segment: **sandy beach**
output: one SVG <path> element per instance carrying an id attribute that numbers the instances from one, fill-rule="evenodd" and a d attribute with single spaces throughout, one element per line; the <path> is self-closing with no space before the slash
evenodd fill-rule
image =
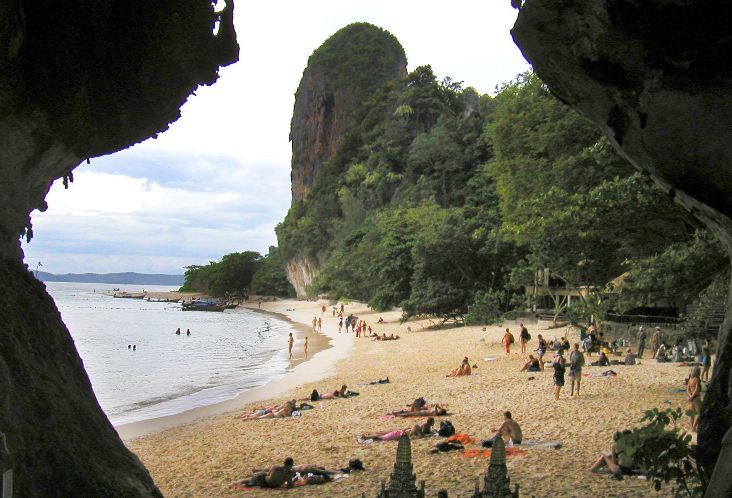
<path id="1" fill-rule="evenodd" d="M 649 483 L 631 476 L 620 482 L 586 471 L 598 454 L 609 447 L 614 430 L 634 427 L 646 409 L 678 406 L 685 400 L 683 393 L 670 393 L 669 389 L 681 387 L 689 369 L 645 360 L 639 367 L 614 366 L 617 377 L 596 377 L 608 367 L 585 367 L 581 398 L 570 397 L 567 385 L 559 402 L 553 399 L 551 370 L 529 374 L 518 372 L 524 360 L 517 343 L 508 357 L 500 344 L 501 327 L 461 327 L 428 331 L 426 322 L 399 323 L 399 312 L 377 313 L 353 303 L 345 311 L 366 320 L 377 332 L 400 334 L 399 341 L 379 342 L 338 333 L 337 321 L 328 310 L 323 316 L 323 333 L 332 338 L 332 346 L 293 368 L 288 375 L 261 388 L 253 398 L 241 397 L 208 413 L 172 417 L 165 425 L 136 432 L 119 429 L 128 446 L 139 456 L 166 497 L 253 496 L 266 494 L 317 497 L 375 495 L 392 470 L 396 446 L 394 442 L 359 444 L 356 439 L 362 433 L 411 427 L 415 420 L 394 419 L 382 420 L 378 416 L 403 407 L 418 397 L 448 405 L 456 432 L 467 434 L 479 441 L 491 436 L 502 420 L 502 411 L 510 410 L 523 429 L 525 439 L 561 442 L 562 448 L 529 449 L 527 455 L 507 459 L 511 480 L 521 486 L 521 496 L 644 496 L 652 492 Z M 331 468 L 343 468 L 351 457 L 361 458 L 367 470 L 329 484 L 291 490 L 242 492 L 229 490 L 229 482 L 249 476 L 252 468 L 278 464 L 289 455 L 297 463 L 319 464 Z M 452 496 L 468 496 L 487 468 L 487 458 L 470 458 L 455 453 L 429 454 L 430 447 L 442 438 L 413 439 L 414 468 L 418 480 L 425 480 L 428 495 L 435 495 L 440 488 L 447 488 Z M 319 402 L 299 418 L 246 421 L 234 418 L 237 414 L 290 399 L 307 397 L 314 387 L 320 391 L 337 389 L 344 382 L 359 397 Z M 308 324 L 326 302 L 279 301 L 261 304 L 263 310 L 286 315 L 295 322 Z M 464 355 L 479 366 L 470 377 L 446 378 L 447 373 L 458 366 Z M 536 334 L 561 336 L 566 329 L 545 332 L 529 327 L 533 337 L 528 349 L 536 349 Z M 391 384 L 367 385 L 371 381 L 389 376 Z M 137 434 L 158 431 L 141 438 Z M 387 323 L 376 324 L 381 316 Z"/>

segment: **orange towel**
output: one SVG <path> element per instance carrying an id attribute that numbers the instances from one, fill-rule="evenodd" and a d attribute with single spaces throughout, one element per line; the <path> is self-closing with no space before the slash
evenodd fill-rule
<path id="1" fill-rule="evenodd" d="M 469 435 L 461 433 L 460 434 L 456 434 L 448 438 L 447 441 L 456 441 L 462 444 L 463 445 L 472 444 L 476 442 L 477 441 L 469 436 Z"/>
<path id="2" fill-rule="evenodd" d="M 465 457 L 474 458 L 478 457 L 489 458 L 491 454 L 491 449 L 466 449 L 462 451 L 459 451 L 458 454 Z M 526 456 L 528 453 L 528 451 L 513 447 L 505 447 L 506 456 Z"/>

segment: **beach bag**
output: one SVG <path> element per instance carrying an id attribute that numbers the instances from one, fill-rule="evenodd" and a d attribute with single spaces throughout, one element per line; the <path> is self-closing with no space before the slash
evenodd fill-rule
<path id="1" fill-rule="evenodd" d="M 314 389 L 311 394 L 310 397 L 310 401 L 316 401 L 320 400 L 320 396 L 317 390 L 315 389 Z"/>
<path id="2" fill-rule="evenodd" d="M 509 344 L 513 344 L 515 343 L 515 339 L 513 335 L 514 334 L 509 334 Z"/>
<path id="3" fill-rule="evenodd" d="M 415 399 L 413 403 L 412 404 L 412 409 L 416 411 L 416 410 L 420 410 L 427 404 L 426 400 L 422 397 L 418 397 L 420 398 Z"/>
<path id="4" fill-rule="evenodd" d="M 442 437 L 449 437 L 455 435 L 455 429 L 453 425 L 450 421 L 443 421 L 440 423 L 440 427 L 438 431 L 438 435 Z"/>
<path id="5" fill-rule="evenodd" d="M 527 342 L 531 340 L 532 338 L 531 334 L 527 332 L 526 335 L 526 340 Z"/>

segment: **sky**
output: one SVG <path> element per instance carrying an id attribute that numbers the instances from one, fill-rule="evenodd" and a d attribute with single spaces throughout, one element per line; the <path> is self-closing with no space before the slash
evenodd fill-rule
<path id="1" fill-rule="evenodd" d="M 182 108 L 182 117 L 156 140 L 150 139 L 131 148 L 84 163 L 74 170 L 74 181 L 66 191 L 58 179 L 47 196 L 48 211 L 32 213 L 34 240 L 23 244 L 27 264 L 34 269 L 40 261 L 42 269 L 54 273 L 108 272 L 183 273 L 185 266 L 220 260 L 224 254 L 251 249 L 266 255 L 269 245 L 276 245 L 275 225 L 284 219 L 291 202 L 289 127 L 295 92 L 310 54 L 337 30 L 353 22 L 369 22 L 392 32 L 405 48 L 409 70 L 428 63 L 440 80 L 444 75 L 492 95 L 497 85 L 530 68 L 509 35 L 517 14 L 508 0 L 307 0 L 236 1 L 235 26 L 240 47 L 240 61 L 220 71 L 220 80 L 211 87 L 200 87 Z"/>

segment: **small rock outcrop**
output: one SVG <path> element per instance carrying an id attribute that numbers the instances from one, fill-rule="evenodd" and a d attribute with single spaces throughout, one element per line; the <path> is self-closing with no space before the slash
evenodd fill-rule
<path id="1" fill-rule="evenodd" d="M 354 123 L 360 105 L 387 81 L 403 78 L 406 74 L 406 58 L 403 48 L 396 38 L 387 31 L 367 23 L 354 23 L 343 28 L 333 35 L 311 55 L 296 93 L 290 136 L 292 143 L 292 203 L 305 199 L 318 176 L 324 163 L 334 155 L 343 141 L 346 130 Z"/>
<path id="2" fill-rule="evenodd" d="M 180 115 L 179 108 L 200 84 L 212 85 L 218 77 L 218 68 L 238 60 L 238 49 L 233 23 L 233 0 L 226 0 L 224 8 L 217 13 L 209 0 L 182 0 L 174 2 L 133 2 L 70 0 L 62 2 L 3 2 L 0 6 L 0 186 L 0 291 L 0 410 L 1 472 L 12 472 L 12 495 L 20 497 L 129 497 L 162 496 L 143 465 L 124 445 L 99 406 L 75 346 L 50 296 L 23 264 L 19 237 L 31 238 L 30 212 L 34 209 L 45 210 L 45 197 L 54 179 L 73 181 L 73 169 L 87 159 L 121 150 L 167 129 Z"/>
<path id="3" fill-rule="evenodd" d="M 639 169 L 645 172 L 675 200 L 716 234 L 728 252 L 732 255 L 732 59 L 728 56 L 732 43 L 729 33 L 732 4 L 708 0 L 528 0 L 511 2 L 521 11 L 511 34 L 536 72 L 558 98 L 575 108 L 597 124 L 621 154 Z M 720 330 L 713 376 L 701 413 L 698 437 L 701 461 L 706 471 L 711 472 L 729 423 L 722 414 L 728 402 L 727 385 L 732 364 L 732 300 L 731 296 L 727 302 L 726 318 Z"/>

